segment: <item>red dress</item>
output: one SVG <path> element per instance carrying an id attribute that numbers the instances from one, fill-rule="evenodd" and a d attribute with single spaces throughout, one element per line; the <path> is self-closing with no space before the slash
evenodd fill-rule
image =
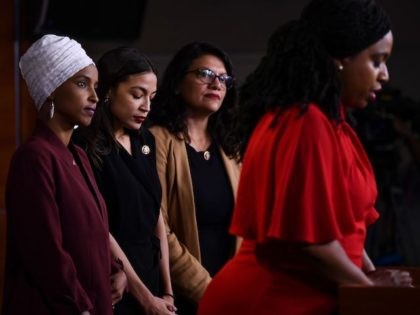
<path id="1" fill-rule="evenodd" d="M 242 168 L 236 205 L 230 231 L 244 238 L 240 251 L 215 277 L 209 286 L 200 304 L 199 315 L 234 314 L 285 314 L 289 315 L 306 314 L 332 314 L 336 308 L 337 286 L 327 280 L 299 249 L 304 244 L 317 244 L 338 240 L 349 257 L 360 268 L 367 226 L 379 218 L 374 206 L 377 193 L 373 170 L 358 137 L 346 122 L 334 123 L 315 105 L 311 104 L 303 115 L 299 107 L 295 106 L 278 115 L 274 112 L 267 113 L 258 124 L 249 143 Z"/>

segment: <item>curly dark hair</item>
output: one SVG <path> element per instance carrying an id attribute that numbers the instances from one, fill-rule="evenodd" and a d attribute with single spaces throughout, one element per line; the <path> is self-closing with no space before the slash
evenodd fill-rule
<path id="1" fill-rule="evenodd" d="M 118 149 L 118 143 L 114 136 L 113 128 L 114 118 L 110 110 L 110 101 L 107 97 L 107 93 L 111 90 L 117 88 L 120 83 L 128 79 L 129 75 L 151 72 L 157 74 L 156 69 L 148 57 L 141 53 L 136 48 L 130 47 L 121 47 L 110 50 L 101 56 L 96 65 L 98 69 L 98 83 L 97 92 L 99 100 L 90 126 L 86 128 L 82 128 L 77 132 L 86 144 L 86 149 L 95 167 L 101 167 L 102 164 L 101 155 L 109 154 L 113 149 Z"/>
<path id="2" fill-rule="evenodd" d="M 356 54 L 381 38 L 390 30 L 390 22 L 384 11 L 372 0 L 312 0 L 303 11 L 302 17 L 298 20 L 285 23 L 272 34 L 269 40 L 266 53 L 255 70 L 247 77 L 239 92 L 239 106 L 234 120 L 233 137 L 238 140 L 234 147 L 234 156 L 240 160 L 243 158 L 247 145 L 253 131 L 261 117 L 268 111 L 279 108 L 278 115 L 283 110 L 293 105 L 300 105 L 303 115 L 309 103 L 316 103 L 325 114 L 332 120 L 340 122 L 340 99 L 341 87 L 335 59 L 351 56 Z"/>
<path id="3" fill-rule="evenodd" d="M 230 58 L 225 52 L 210 43 L 200 41 L 196 41 L 186 45 L 180 49 L 169 63 L 164 73 L 156 95 L 152 101 L 151 110 L 147 118 L 149 126 L 154 125 L 159 125 L 165 127 L 172 133 L 176 135 L 182 134 L 185 139 L 189 140 L 188 129 L 186 122 L 187 108 L 185 103 L 181 96 L 176 92 L 186 73 L 193 61 L 204 55 L 213 55 L 220 59 L 223 63 L 226 69 L 228 75 L 234 77 L 232 65 Z M 229 126 L 231 124 L 233 111 L 236 104 L 237 92 L 235 81 L 232 87 L 226 91 L 226 95 L 219 110 L 210 116 L 208 126 L 208 130 L 212 138 L 223 148 L 224 152 L 228 155 L 232 154 L 235 141 L 232 137 Z"/>

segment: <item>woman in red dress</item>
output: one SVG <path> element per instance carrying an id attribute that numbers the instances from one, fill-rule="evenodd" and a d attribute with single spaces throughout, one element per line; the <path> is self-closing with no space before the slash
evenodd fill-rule
<path id="1" fill-rule="evenodd" d="M 377 284 L 411 286 L 411 276 L 406 272 L 388 271 L 378 273 L 364 250 L 366 227 L 379 217 L 374 208 L 377 193 L 373 171 L 363 148 L 355 133 L 346 121 L 346 109 L 362 108 L 375 99 L 384 82 L 389 79 L 386 63 L 392 49 L 393 37 L 387 15 L 373 0 L 312 0 L 303 11 L 300 19 L 283 25 L 271 36 L 266 54 L 255 71 L 248 77 L 241 89 L 240 104 L 236 131 L 243 136 L 243 142 L 238 145 L 238 155 L 243 164 L 236 205 L 230 231 L 244 239 L 238 254 L 216 275 L 200 303 L 199 314 L 261 314 L 333 314 L 337 309 L 336 297 L 338 285 L 345 284 L 373 285 Z"/>

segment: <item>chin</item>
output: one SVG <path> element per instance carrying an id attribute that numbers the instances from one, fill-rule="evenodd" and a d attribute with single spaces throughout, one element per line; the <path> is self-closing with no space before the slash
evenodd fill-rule
<path id="1" fill-rule="evenodd" d="M 91 123 L 92 119 L 82 119 L 80 120 L 75 122 L 73 125 L 83 126 L 84 127 L 88 127 Z"/>
<path id="2" fill-rule="evenodd" d="M 357 101 L 350 102 L 343 105 L 348 108 L 359 109 L 363 109 L 367 107 L 368 103 L 368 101 L 366 100 L 361 100 Z"/>
<path id="3" fill-rule="evenodd" d="M 127 124 L 125 128 L 131 130 L 139 130 L 142 125 L 141 123 L 136 124 L 130 123 L 132 124 Z"/>

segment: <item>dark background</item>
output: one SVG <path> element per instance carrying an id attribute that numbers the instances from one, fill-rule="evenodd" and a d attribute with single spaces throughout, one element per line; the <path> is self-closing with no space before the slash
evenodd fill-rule
<path id="1" fill-rule="evenodd" d="M 239 83 L 253 70 L 264 52 L 268 37 L 279 25 L 290 19 L 298 17 L 307 0 L 103 0 L 6 0 L 1 2 L 0 11 L 0 241 L 0 301 L 1 305 L 4 258 L 5 234 L 4 188 L 10 159 L 16 147 L 28 138 L 34 126 L 36 112 L 20 76 L 17 64 L 20 57 L 33 41 L 44 33 L 53 33 L 70 36 L 80 41 L 94 61 L 107 50 L 122 45 L 132 45 L 144 52 L 155 62 L 161 74 L 169 60 L 180 47 L 193 40 L 204 40 L 212 42 L 227 51 L 232 58 Z M 370 105 L 364 112 L 354 113 L 353 123 L 365 146 L 372 162 L 378 182 L 379 197 L 377 206 L 382 218 L 370 229 L 367 241 L 367 250 L 377 265 L 420 265 L 420 159 L 413 154 L 413 146 L 420 145 L 418 141 L 408 141 L 407 135 L 414 140 L 420 133 L 420 117 L 419 113 L 420 87 L 418 76 L 420 72 L 420 1 L 406 0 L 376 0 L 385 7 L 393 22 L 394 50 L 388 64 L 391 79 L 389 87 L 380 97 L 376 105 Z M 395 128 L 398 121 L 408 131 L 403 135 L 400 128 Z"/>

